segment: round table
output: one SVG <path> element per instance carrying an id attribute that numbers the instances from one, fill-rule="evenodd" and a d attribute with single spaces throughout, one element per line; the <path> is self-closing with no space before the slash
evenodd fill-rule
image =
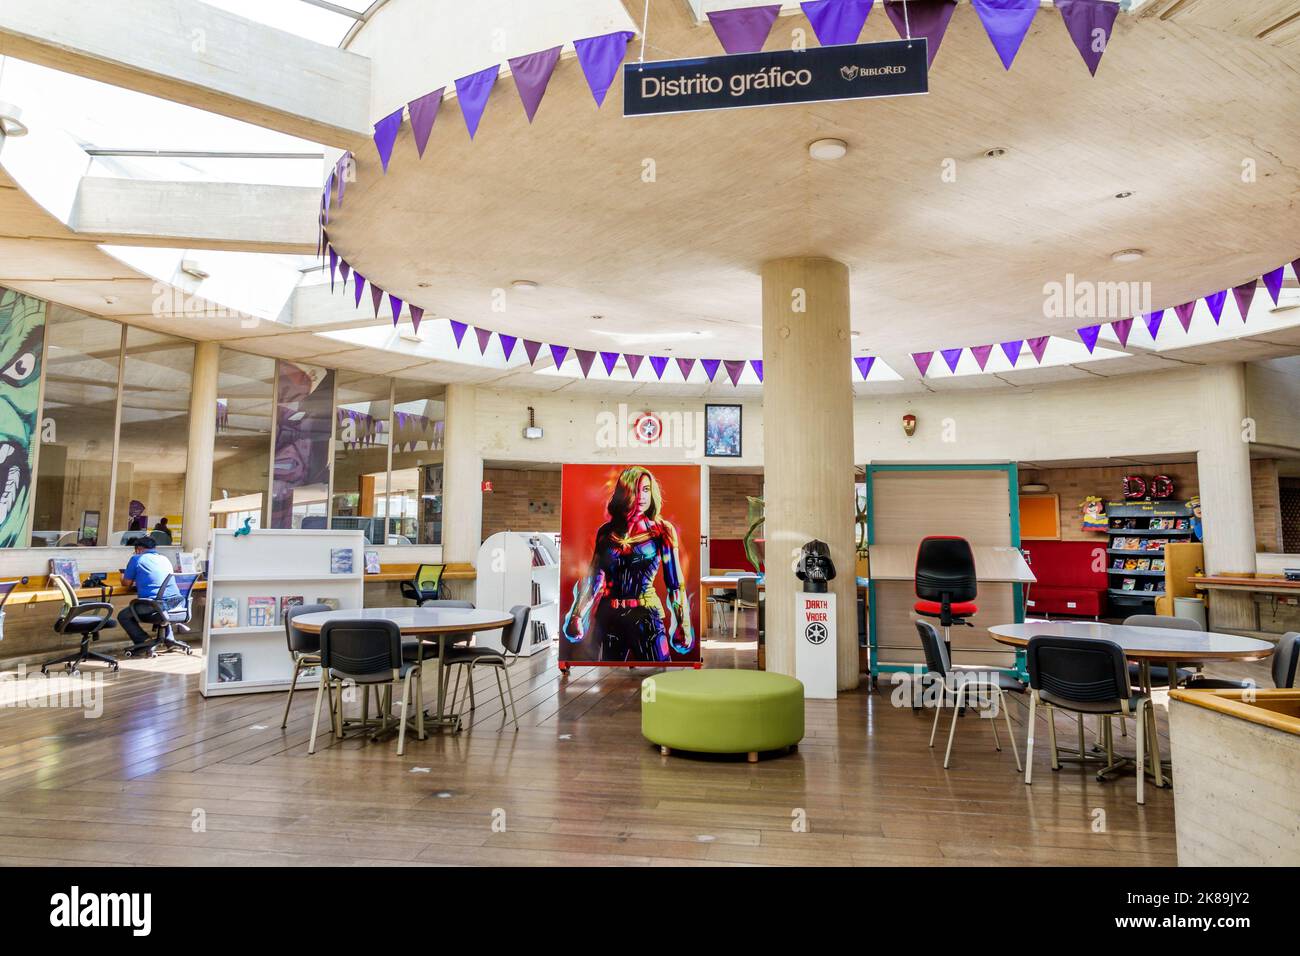
<path id="1" fill-rule="evenodd" d="M 439 648 L 437 659 L 437 716 L 433 720 L 437 726 L 459 726 L 458 715 L 444 715 L 444 701 L 446 678 L 445 658 L 448 645 L 471 637 L 475 632 L 503 629 L 513 625 L 513 617 L 503 611 L 481 609 L 398 607 L 381 608 L 345 609 L 299 615 L 293 618 L 293 626 L 308 633 L 319 633 L 328 621 L 389 621 L 396 623 L 402 635 L 421 638 L 421 648 L 424 639 L 431 638 L 437 641 Z"/>

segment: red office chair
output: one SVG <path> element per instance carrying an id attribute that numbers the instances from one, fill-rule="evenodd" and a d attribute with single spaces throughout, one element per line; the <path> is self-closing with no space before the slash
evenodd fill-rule
<path id="1" fill-rule="evenodd" d="M 915 572 L 915 591 L 918 599 L 913 608 L 917 614 L 938 619 L 944 633 L 945 643 L 950 645 L 950 628 L 954 625 L 975 626 L 966 619 L 979 611 L 974 601 L 977 595 L 976 573 L 973 553 L 969 542 L 962 538 L 947 536 L 933 536 L 923 539 L 918 549 Z"/>

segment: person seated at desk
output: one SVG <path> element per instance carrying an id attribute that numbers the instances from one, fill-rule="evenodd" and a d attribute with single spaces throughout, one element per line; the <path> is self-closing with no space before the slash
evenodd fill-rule
<path id="1" fill-rule="evenodd" d="M 122 574 L 124 584 L 135 587 L 138 597 L 145 599 L 157 599 L 168 609 L 178 606 L 182 601 L 179 589 L 174 581 L 169 582 L 167 590 L 160 596 L 159 591 L 163 584 L 174 571 L 170 560 L 156 551 L 156 542 L 149 536 L 137 538 L 134 542 L 135 552 Z M 136 606 L 133 602 L 119 612 L 117 617 L 119 624 L 135 644 L 149 643 L 152 639 L 144 630 L 143 623 L 155 623 L 156 615 L 146 610 L 137 613 Z"/>
<path id="2" fill-rule="evenodd" d="M 173 545 L 173 537 L 167 523 L 167 518 L 163 517 L 158 521 L 154 527 L 151 535 L 157 544 L 168 546 Z"/>

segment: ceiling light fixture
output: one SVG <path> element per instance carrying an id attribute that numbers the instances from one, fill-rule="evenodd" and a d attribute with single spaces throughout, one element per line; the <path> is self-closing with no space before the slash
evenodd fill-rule
<path id="1" fill-rule="evenodd" d="M 21 120 L 22 113 L 19 108 L 6 102 L 0 101 L 0 136 L 7 137 L 19 137 L 27 135 L 29 129 Z"/>
<path id="2" fill-rule="evenodd" d="M 821 161 L 833 161 L 841 159 L 847 154 L 848 146 L 845 141 L 833 138 L 818 139 L 808 145 L 808 151 L 811 158 Z"/>
<path id="3" fill-rule="evenodd" d="M 1122 191 L 1115 194 L 1114 198 L 1119 199 L 1126 199 L 1131 197 L 1134 195 L 1133 191 Z"/>
<path id="4" fill-rule="evenodd" d="M 994 147 L 985 151 L 984 156 L 991 159 L 1004 157 L 1008 152 L 1007 148 L 1001 147 Z"/>
<path id="5" fill-rule="evenodd" d="M 539 283 L 531 280 L 518 279 L 511 282 L 511 287 L 516 290 L 526 292 L 531 292 L 539 289 Z"/>
<path id="6" fill-rule="evenodd" d="M 1134 248 L 1121 250 L 1113 253 L 1111 257 L 1112 261 L 1119 263 L 1135 262 L 1142 259 L 1144 255 L 1143 250 Z"/>

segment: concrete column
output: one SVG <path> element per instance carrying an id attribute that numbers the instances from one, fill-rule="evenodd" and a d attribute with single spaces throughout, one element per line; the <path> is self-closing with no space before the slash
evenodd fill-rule
<path id="1" fill-rule="evenodd" d="M 793 258 L 767 262 L 762 269 L 765 461 L 766 651 L 767 669 L 784 674 L 794 674 L 794 601 L 801 584 L 794 576 L 793 564 L 800 548 L 812 538 L 827 542 L 838 574 L 831 588 L 837 596 L 838 676 L 840 690 L 856 688 L 860 676 L 855 621 L 853 439 L 852 391 L 848 371 L 851 366 L 849 269 L 842 263 L 821 258 Z"/>
<path id="2" fill-rule="evenodd" d="M 479 451 L 476 429 L 477 407 L 477 392 L 474 386 L 457 384 L 448 386 L 446 396 L 446 428 L 444 450 L 443 561 L 449 563 L 474 563 L 481 543 L 483 461 Z"/>
<path id="3" fill-rule="evenodd" d="M 191 383 L 187 470 L 183 502 L 183 536 L 180 544 L 188 551 L 208 547 L 216 425 L 220 348 L 217 342 L 201 342 L 196 344 Z"/>

